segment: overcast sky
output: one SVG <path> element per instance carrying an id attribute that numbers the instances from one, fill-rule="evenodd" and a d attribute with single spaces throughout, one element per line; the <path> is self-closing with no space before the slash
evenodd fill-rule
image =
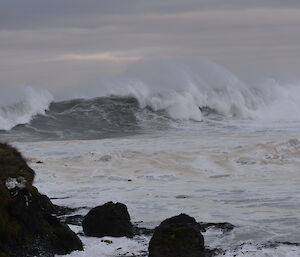
<path id="1" fill-rule="evenodd" d="M 224 66 L 232 72 L 245 79 L 275 76 L 300 77 L 300 0 L 294 0 L 47 0 L 0 0 L 0 85 L 34 85 L 48 88 L 55 93 L 62 88 L 89 85 L 103 76 L 116 74 L 128 66 L 140 60 L 173 58 L 180 59 L 208 59 Z"/>

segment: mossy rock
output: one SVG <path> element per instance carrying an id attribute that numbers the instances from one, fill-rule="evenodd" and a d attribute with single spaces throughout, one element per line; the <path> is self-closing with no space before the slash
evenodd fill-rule
<path id="1" fill-rule="evenodd" d="M 11 200 L 11 197 L 9 192 L 2 181 L 0 181 L 0 209 L 5 207 Z"/>
<path id="2" fill-rule="evenodd" d="M 4 182 L 7 178 L 11 177 L 15 178 L 22 177 L 26 180 L 29 187 L 32 186 L 33 180 L 35 175 L 33 170 L 28 166 L 24 157 L 13 147 L 9 145 L 4 143 L 0 143 L 0 181 Z"/>
<path id="3" fill-rule="evenodd" d="M 186 215 L 182 214 L 171 218 L 164 221 L 156 228 L 152 238 L 151 239 L 149 245 L 149 257 L 204 257 L 205 255 L 204 239 L 199 229 L 195 225 L 195 219 Z"/>
<path id="4" fill-rule="evenodd" d="M 156 230 L 150 242 L 149 247 L 149 257 L 204 257 L 205 255 L 204 242 L 203 237 L 200 232 L 191 227 L 181 226 L 171 226 L 161 227 Z"/>
<path id="5" fill-rule="evenodd" d="M 0 257 L 10 257 L 8 255 L 2 252 L 0 252 Z"/>
<path id="6" fill-rule="evenodd" d="M 67 254 L 75 250 L 83 250 L 82 243 L 75 233 L 66 226 L 60 223 L 57 218 L 52 215 L 54 206 L 48 197 L 40 194 L 37 189 L 32 185 L 35 175 L 33 170 L 28 166 L 24 157 L 13 147 L 7 144 L 0 143 L 0 257 L 4 256 L 7 257 L 44 256 L 51 257 L 55 254 Z M 63 238 L 67 238 L 64 242 Z"/>
<path id="7" fill-rule="evenodd" d="M 4 242 L 14 241 L 18 241 L 23 240 L 22 232 L 24 225 L 22 224 L 14 217 L 9 213 L 10 207 L 15 205 L 17 201 L 16 192 L 13 192 L 8 189 L 6 183 L 8 179 L 16 179 L 22 178 L 24 182 L 24 191 L 31 195 L 38 195 L 38 192 L 36 188 L 31 185 L 34 179 L 34 171 L 28 166 L 24 157 L 13 147 L 9 145 L 4 143 L 0 143 L 0 240 Z"/>
<path id="8" fill-rule="evenodd" d="M 129 237 L 133 237 L 133 226 L 130 220 L 130 216 L 128 212 L 126 204 L 118 203 L 108 202 L 103 205 L 98 206 L 90 210 L 83 220 L 82 225 L 84 233 L 88 236 L 101 237 L 105 236 L 122 237 L 124 236 Z"/>

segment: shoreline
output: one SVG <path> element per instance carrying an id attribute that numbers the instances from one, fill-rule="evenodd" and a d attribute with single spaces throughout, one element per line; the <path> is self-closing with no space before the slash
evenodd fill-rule
<path id="1" fill-rule="evenodd" d="M 164 219 L 185 211 L 199 221 L 230 222 L 237 225 L 237 229 L 223 241 L 218 235 L 206 235 L 210 245 L 233 251 L 236 246 L 242 252 L 254 248 L 258 255 L 263 251 L 273 251 L 275 256 L 280 249 L 293 250 L 295 246 L 281 245 L 276 248 L 263 248 L 273 236 L 273 241 L 297 243 L 297 209 L 286 209 L 293 200 L 282 196 L 296 189 L 299 179 L 296 171 L 298 148 L 297 141 L 299 134 L 287 135 L 282 138 L 261 135 L 243 136 L 232 136 L 220 146 L 216 144 L 220 138 L 173 137 L 178 147 L 172 150 L 172 140 L 159 137 L 146 139 L 142 142 L 140 137 L 86 141 L 74 141 L 23 143 L 16 143 L 29 158 L 30 164 L 37 172 L 37 184 L 42 191 L 55 198 L 54 203 L 59 205 L 88 208 L 78 212 L 84 216 L 89 209 L 108 201 L 123 202 L 127 205 L 134 221 L 138 221 L 142 218 L 146 227 L 152 228 L 158 225 Z M 274 233 L 279 227 L 281 231 L 274 239 Z M 230 172 L 226 168 L 229 163 L 232 167 Z M 284 174 L 279 166 L 285 168 Z M 158 141 L 162 147 L 156 146 Z"/>

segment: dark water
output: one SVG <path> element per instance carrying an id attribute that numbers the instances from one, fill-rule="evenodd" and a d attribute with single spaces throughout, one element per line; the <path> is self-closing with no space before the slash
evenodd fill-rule
<path id="1" fill-rule="evenodd" d="M 0 130 L 0 141 L 9 142 L 27 142 L 42 141 L 65 140 L 90 140 L 138 135 L 151 133 L 184 135 L 200 135 L 205 137 L 210 135 L 227 134 L 235 134 L 249 132 L 267 133 L 271 130 L 274 133 L 285 133 L 290 130 L 295 131 L 299 131 L 299 123 L 291 124 L 287 123 L 260 125 L 256 120 L 245 120 L 238 118 L 225 116 L 206 106 L 200 106 L 199 109 L 203 116 L 203 121 L 199 122 L 188 120 L 179 120 L 171 118 L 166 110 L 155 111 L 150 107 L 141 108 L 137 99 L 132 97 L 123 97 L 115 96 L 113 97 L 101 97 L 89 99 L 76 99 L 59 102 L 52 102 L 44 114 L 35 115 L 29 123 L 17 125 L 10 130 Z"/>
<path id="2" fill-rule="evenodd" d="M 140 108 L 136 99 L 128 97 L 103 97 L 91 99 L 78 99 L 60 102 L 51 103 L 49 108 L 44 115 L 38 115 L 34 116 L 30 123 L 18 125 L 8 131 L 0 130 L 0 141 L 30 141 L 53 140 L 72 140 L 76 139 L 83 140 L 128 136 L 143 133 L 152 129 L 158 129 L 163 130 L 168 129 L 170 120 L 164 112 L 155 112 L 150 108 Z"/>

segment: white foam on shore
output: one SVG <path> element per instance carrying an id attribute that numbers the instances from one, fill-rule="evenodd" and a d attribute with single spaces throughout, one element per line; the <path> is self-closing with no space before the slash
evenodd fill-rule
<path id="1" fill-rule="evenodd" d="M 300 236 L 299 196 L 300 176 L 299 172 L 300 156 L 300 133 L 288 134 L 281 138 L 275 133 L 261 133 L 237 135 L 193 136 L 139 136 L 124 138 L 87 141 L 43 142 L 31 143 L 14 143 L 30 161 L 30 165 L 37 173 L 35 183 L 41 192 L 55 199 L 53 203 L 73 207 L 87 207 L 78 212 L 84 215 L 91 208 L 109 201 L 122 202 L 126 204 L 133 221 L 143 220 L 146 227 L 154 227 L 167 218 L 183 212 L 195 217 L 198 221 L 211 222 L 230 222 L 238 227 L 226 236 L 206 236 L 207 245 L 224 249 L 228 251 L 226 256 L 230 256 L 237 249 L 237 256 L 243 256 L 242 253 L 248 251 L 246 256 L 299 256 L 299 247 L 287 246 L 259 249 L 259 243 L 269 241 L 286 241 L 298 243 Z M 94 256 L 101 247 L 100 239 L 84 238 L 87 251 L 70 254 L 70 256 Z M 251 241 L 256 245 L 253 251 L 238 247 L 241 243 Z M 128 241 L 124 240 L 124 245 L 135 245 L 139 240 Z M 105 257 L 112 256 L 113 252 L 101 255 Z M 285 255 L 279 255 L 286 250 Z M 39 159 L 42 163 L 36 163 Z"/>
<path id="2" fill-rule="evenodd" d="M 104 237 L 100 238 L 79 236 L 84 245 L 84 252 L 80 251 L 76 251 L 64 256 L 67 257 L 99 257 L 99 256 L 103 257 L 128 256 L 134 256 L 144 252 L 148 249 L 145 247 L 149 242 L 149 238 L 142 236 L 135 237 L 134 239 L 130 239 L 125 237 L 118 237 L 120 238 L 112 237 Z M 76 232 L 80 231 L 80 228 L 77 226 L 71 226 L 71 229 Z"/>

